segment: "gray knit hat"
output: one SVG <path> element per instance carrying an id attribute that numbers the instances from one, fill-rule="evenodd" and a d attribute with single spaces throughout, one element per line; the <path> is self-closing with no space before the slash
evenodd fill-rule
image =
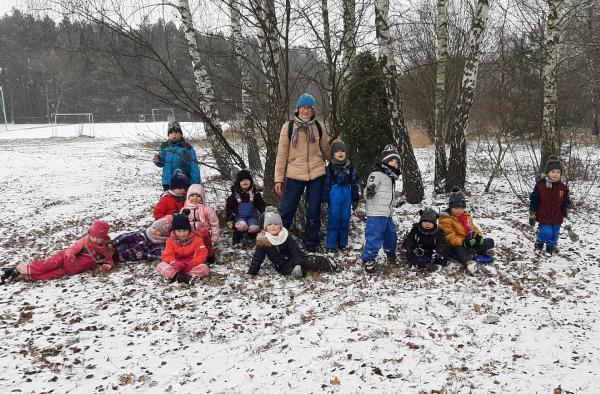
<path id="1" fill-rule="evenodd" d="M 457 186 L 453 186 L 451 194 L 450 192 L 449 201 L 449 208 L 461 208 L 466 209 L 466 200 L 464 195 L 460 189 Z"/>
<path id="2" fill-rule="evenodd" d="M 548 174 L 551 171 L 556 169 L 561 171 L 562 174 L 563 170 L 563 167 L 559 157 L 557 156 L 550 156 L 545 166 L 544 173 L 544 174 Z"/>
<path id="3" fill-rule="evenodd" d="M 344 142 L 340 140 L 336 140 L 332 142 L 331 147 L 331 153 L 332 155 L 339 151 L 347 153 L 347 148 Z"/>
<path id="4" fill-rule="evenodd" d="M 425 208 L 425 209 L 419 211 L 420 217 L 420 221 L 418 222 L 430 222 L 434 224 L 438 223 L 437 222 L 438 215 L 433 209 L 429 208 Z"/>
<path id="5" fill-rule="evenodd" d="M 278 225 L 283 226 L 282 219 L 277 210 L 275 207 L 270 206 L 265 209 L 264 226 L 265 228 L 269 226 L 270 225 Z"/>

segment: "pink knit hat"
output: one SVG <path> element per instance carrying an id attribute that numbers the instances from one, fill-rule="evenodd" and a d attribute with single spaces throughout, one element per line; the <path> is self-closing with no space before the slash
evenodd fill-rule
<path id="1" fill-rule="evenodd" d="M 110 229 L 110 227 L 108 223 L 104 221 L 95 221 L 92 225 L 88 231 L 88 234 L 93 237 L 97 238 L 101 238 L 105 239 L 108 238 L 108 234 Z"/>
<path id="2" fill-rule="evenodd" d="M 190 196 L 195 194 L 200 196 L 203 204 L 205 201 L 205 189 L 203 185 L 199 184 L 193 184 L 189 186 L 187 193 L 188 200 Z"/>
<path id="3" fill-rule="evenodd" d="M 165 237 L 169 236 L 173 219 L 173 215 L 166 215 L 166 216 L 153 222 L 150 228 L 153 228 L 157 230 Z"/>

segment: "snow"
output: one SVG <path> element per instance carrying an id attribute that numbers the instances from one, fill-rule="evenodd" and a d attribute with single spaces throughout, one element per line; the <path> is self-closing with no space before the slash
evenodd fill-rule
<path id="1" fill-rule="evenodd" d="M 597 393 L 600 367 L 600 327 L 598 306 L 600 299 L 598 188 L 596 184 L 571 220 L 581 240 L 577 245 L 561 234 L 559 256 L 538 259 L 532 252 L 534 232 L 527 224 L 527 207 L 521 204 L 501 177 L 492 193 L 482 193 L 487 177 L 471 172 L 469 207 L 485 233 L 496 240 L 498 277 L 468 276 L 457 264 L 433 274 L 418 273 L 405 265 L 384 267 L 371 277 L 364 274 L 357 263 L 360 248 L 336 257 L 345 269 L 341 273 L 316 275 L 297 281 L 278 276 L 266 262 L 257 278 L 246 278 L 252 247 L 232 248 L 226 233 L 221 243 L 221 263 L 211 267 L 211 275 L 193 288 L 165 283 L 154 270 L 156 263 L 125 264 L 110 274 L 95 272 L 49 282 L 19 282 L 0 287 L 1 321 L 0 392 L 65 392 L 139 391 L 148 392 L 371 392 L 551 392 L 556 388 L 579 393 Z M 160 170 L 150 162 L 154 148 L 147 140 L 164 134 L 165 124 L 96 124 L 96 138 L 78 138 L 65 127 L 57 139 L 45 128 L 14 130 L 0 133 L 0 183 L 4 192 L 0 228 L 0 264 L 5 266 L 49 255 L 74 242 L 96 218 L 112 223 L 113 235 L 150 224 L 152 207 L 160 195 Z M 427 187 L 427 204 L 444 208 L 445 196 L 431 198 L 433 150 L 425 148 L 415 150 Z M 222 209 L 228 185 L 210 180 L 212 173 L 203 168 L 210 202 Z M 401 232 L 408 230 L 421 206 L 404 205 L 395 215 Z M 352 243 L 360 245 L 364 228 L 364 207 L 353 220 Z M 586 190 L 584 181 L 575 190 Z"/>

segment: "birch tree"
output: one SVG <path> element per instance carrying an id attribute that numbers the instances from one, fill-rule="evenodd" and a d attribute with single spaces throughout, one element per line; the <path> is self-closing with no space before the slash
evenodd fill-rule
<path id="1" fill-rule="evenodd" d="M 447 166 L 444 133 L 443 129 L 445 114 L 445 83 L 446 79 L 447 49 L 448 30 L 447 13 L 447 0 L 437 0 L 437 19 L 436 23 L 437 37 L 437 61 L 436 72 L 434 130 L 435 156 L 434 193 L 442 193 L 445 187 Z"/>
<path id="2" fill-rule="evenodd" d="M 343 85 L 346 87 L 351 70 L 351 64 L 356 55 L 356 39 L 357 31 L 356 8 L 356 0 L 343 0 L 343 22 L 344 24 L 342 40 L 342 46 L 343 52 L 342 65 Z"/>
<path id="3" fill-rule="evenodd" d="M 241 27 L 241 14 L 239 6 L 239 0 L 229 0 L 231 28 L 232 30 L 232 39 L 235 52 L 241 75 L 241 90 L 243 118 L 242 127 L 242 134 L 247 151 L 248 163 L 251 171 L 255 174 L 262 174 L 262 164 L 259 149 L 256 140 L 254 130 L 254 123 L 252 115 L 252 98 L 251 91 L 252 87 L 250 67 L 246 61 L 247 57 Z"/>
<path id="4" fill-rule="evenodd" d="M 417 203 L 421 202 L 424 196 L 424 190 L 420 171 L 412 147 L 407 129 L 405 123 L 398 83 L 397 67 L 392 50 L 392 41 L 390 33 L 389 14 L 389 0 L 375 0 L 375 19 L 376 35 L 378 43 L 379 54 L 381 59 L 386 79 L 386 90 L 391 121 L 392 128 L 394 131 L 395 142 L 398 148 L 401 159 L 403 185 L 408 203 Z"/>
<path id="5" fill-rule="evenodd" d="M 205 131 L 213 156 L 221 174 L 228 176 L 233 173 L 234 166 L 230 156 L 237 157 L 239 167 L 245 168 L 245 164 L 243 160 L 229 145 L 226 140 L 222 144 L 219 138 L 224 139 L 222 127 L 216 106 L 213 88 L 206 69 L 202 63 L 201 54 L 198 47 L 196 30 L 195 30 L 188 0 L 179 0 L 177 8 L 181 17 L 184 28 L 186 42 L 192 64 L 196 88 L 199 94 L 198 100 L 204 114 L 203 120 L 205 124 Z M 231 151 L 229 152 L 225 151 L 228 147 Z"/>
<path id="6" fill-rule="evenodd" d="M 462 86 L 459 100 L 456 107 L 453 121 L 449 127 L 450 147 L 450 156 L 448 162 L 448 168 L 446 184 L 446 190 L 450 191 L 454 185 L 464 189 L 466 178 L 467 153 L 466 150 L 466 131 L 468 124 L 469 117 L 473 102 L 477 79 L 478 68 L 480 59 L 480 49 L 482 42 L 489 10 L 489 0 L 478 0 L 476 12 L 473 17 L 470 33 L 469 48 L 463 71 Z"/>
<path id="7" fill-rule="evenodd" d="M 560 35 L 560 22 L 564 0 L 547 0 L 548 8 L 544 50 L 545 54 L 543 68 L 543 105 L 541 143 L 541 154 L 540 165 L 542 169 L 550 155 L 559 154 L 560 144 L 560 140 L 556 125 L 557 103 L 558 67 L 558 59 Z"/>

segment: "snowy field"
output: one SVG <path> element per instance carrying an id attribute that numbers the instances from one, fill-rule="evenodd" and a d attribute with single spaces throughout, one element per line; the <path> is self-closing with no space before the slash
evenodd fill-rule
<path id="1" fill-rule="evenodd" d="M 231 247 L 227 232 L 221 243 L 220 264 L 212 267 L 211 276 L 193 288 L 163 282 L 151 264 L 124 264 L 110 274 L 90 273 L 51 282 L 17 283 L 0 287 L 0 392 L 49 392 L 219 392 L 236 393 L 267 392 L 414 393 L 418 392 L 475 393 L 551 392 L 598 393 L 600 386 L 600 224 L 598 206 L 600 193 L 596 184 L 571 220 L 581 240 L 575 244 L 562 234 L 559 256 L 538 259 L 532 252 L 534 232 L 527 224 L 527 208 L 518 201 L 503 178 L 494 184 L 495 193 L 483 194 L 486 177 L 471 174 L 469 207 L 485 234 L 496 240 L 498 277 L 468 276 L 456 264 L 431 275 L 416 272 L 405 265 L 384 268 L 371 277 L 364 274 L 357 262 L 364 226 L 364 206 L 353 220 L 352 238 L 357 250 L 337 257 L 344 267 L 343 273 L 315 275 L 301 281 L 285 279 L 265 264 L 255 280 L 245 276 L 253 249 Z M 53 136 L 52 128 L 22 128 L 0 133 L 0 185 L 3 192 L 0 227 L 0 266 L 47 256 L 68 245 L 84 233 L 93 220 L 104 219 L 113 225 L 112 235 L 150 224 L 152 207 L 160 196 L 160 170 L 151 163 L 152 152 L 144 142 L 165 134 L 165 123 L 94 125 L 96 138 L 78 137 L 77 126 L 64 126 Z M 427 204 L 445 208 L 445 197 L 432 200 L 433 149 L 416 150 L 427 188 Z M 405 205 L 395 215 L 401 231 L 408 230 L 420 207 Z M 210 202 L 222 208 L 227 184 L 207 181 Z M 202 128 L 183 123 L 187 135 Z"/>

